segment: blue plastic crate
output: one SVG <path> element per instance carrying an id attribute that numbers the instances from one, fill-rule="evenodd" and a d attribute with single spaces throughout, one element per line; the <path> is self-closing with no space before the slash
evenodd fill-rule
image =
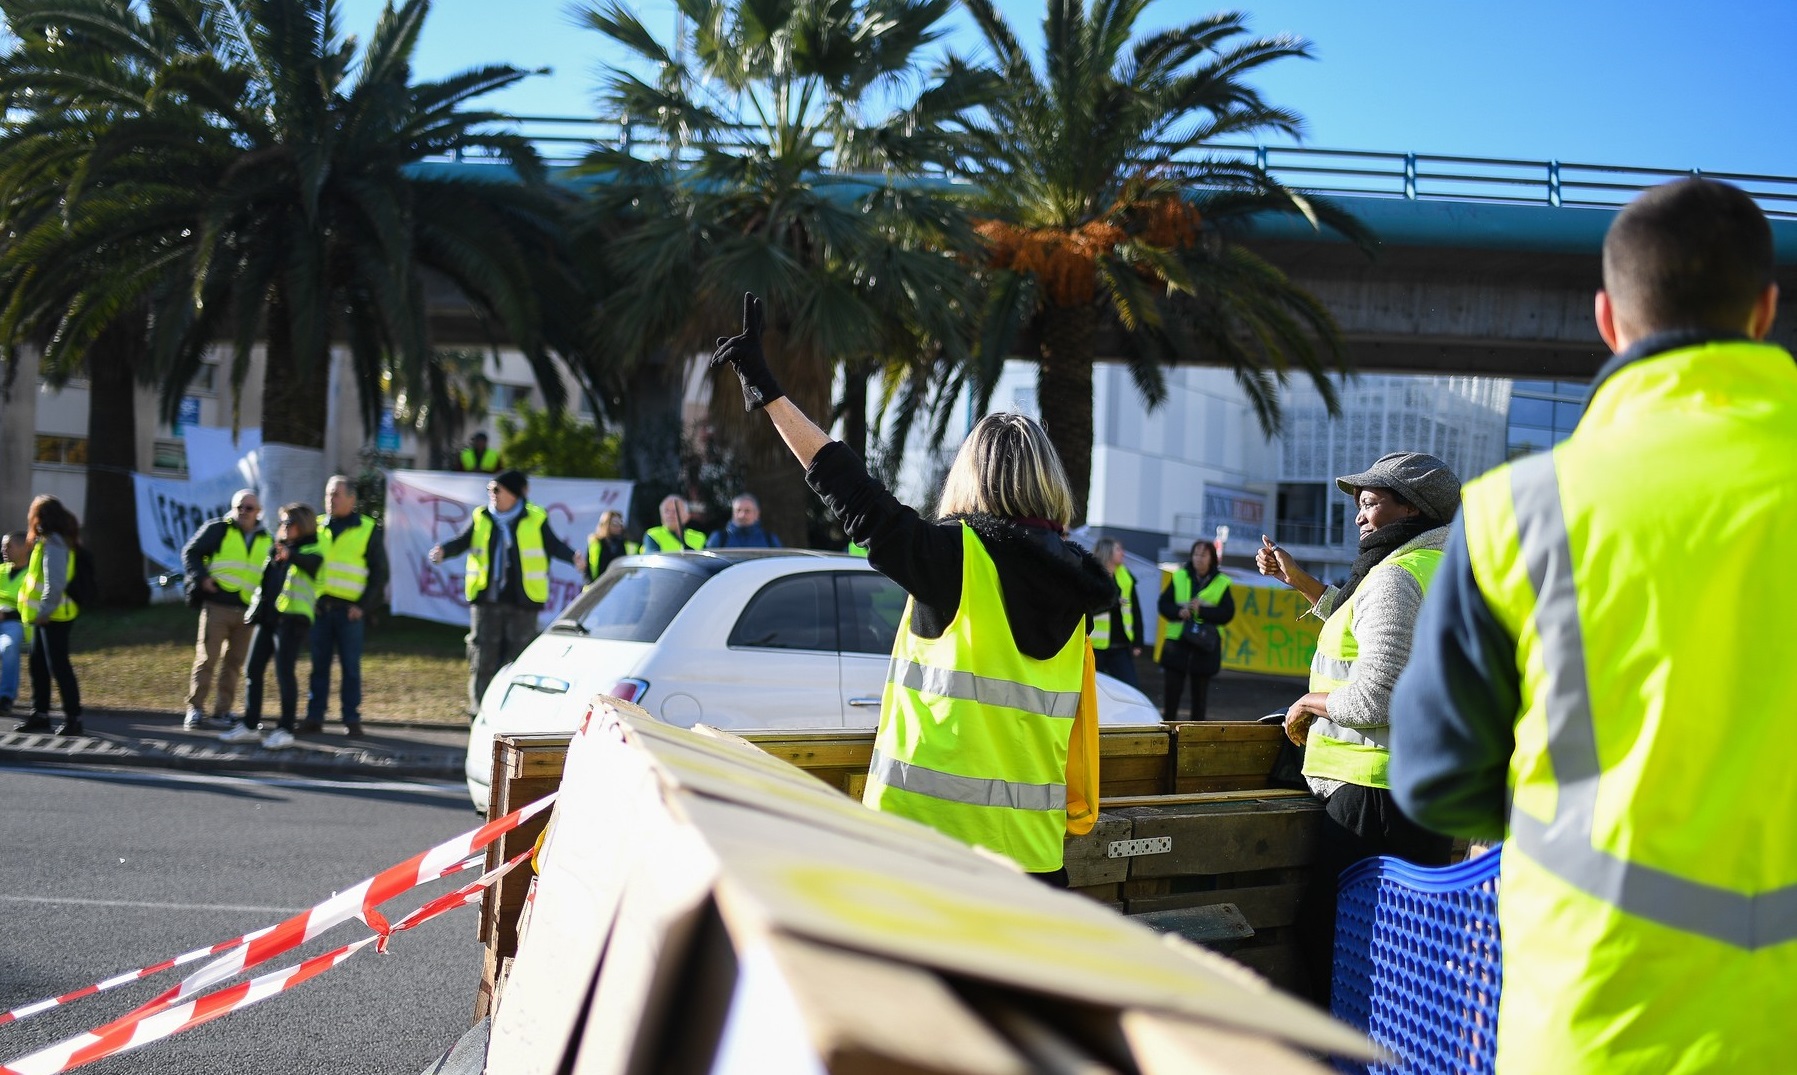
<path id="1" fill-rule="evenodd" d="M 1490 1073 L 1494 1068 L 1498 1003 L 1502 978 L 1501 946 L 1497 914 L 1497 889 L 1500 853 L 1494 850 L 1453 866 L 1433 870 L 1384 856 L 1359 863 L 1342 873 L 1338 898 L 1332 1001 L 1333 1015 L 1363 1030 L 1395 1058 L 1389 1065 L 1337 1064 L 1343 1071 L 1432 1075 L 1440 1073 Z"/>

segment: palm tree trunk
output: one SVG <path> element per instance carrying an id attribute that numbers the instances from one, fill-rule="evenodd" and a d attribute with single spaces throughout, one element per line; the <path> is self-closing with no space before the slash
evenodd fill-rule
<path id="1" fill-rule="evenodd" d="M 267 319 L 268 327 L 262 421 L 263 441 L 316 449 L 323 449 L 328 418 L 328 397 L 331 354 L 327 343 L 321 353 L 304 362 L 295 352 L 285 304 L 278 288 L 270 298 Z"/>
<path id="2" fill-rule="evenodd" d="M 868 434 L 867 419 L 867 400 L 869 373 L 866 366 L 860 363 L 845 363 L 843 368 L 844 380 L 840 412 L 842 416 L 842 441 L 863 460 L 867 459 Z"/>
<path id="3" fill-rule="evenodd" d="M 136 469 L 136 374 L 143 360 L 146 320 L 141 311 L 127 312 L 100 334 L 85 359 L 89 383 L 88 468 L 81 540 L 93 552 L 100 602 L 107 607 L 136 607 L 149 602 L 137 520 L 133 473 Z"/>
<path id="4" fill-rule="evenodd" d="M 637 365 L 628 376 L 621 434 L 621 464 L 625 476 L 636 483 L 632 501 L 632 525 L 639 528 L 658 524 L 657 507 L 664 495 L 685 493 L 680 471 L 682 419 L 682 364 L 664 351 Z"/>
<path id="5" fill-rule="evenodd" d="M 1048 306 L 1041 315 L 1040 347 L 1037 396 L 1044 429 L 1059 454 L 1072 488 L 1076 526 L 1085 519 L 1090 486 L 1093 439 L 1093 371 L 1096 344 L 1097 312 L 1093 306 L 1086 304 L 1069 307 Z"/>

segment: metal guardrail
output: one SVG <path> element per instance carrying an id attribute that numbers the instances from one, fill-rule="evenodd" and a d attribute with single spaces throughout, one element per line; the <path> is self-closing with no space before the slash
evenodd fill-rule
<path id="1" fill-rule="evenodd" d="M 1223 143 L 1169 158 L 1167 165 L 1196 167 L 1201 157 L 1255 164 L 1289 187 L 1323 195 L 1584 208 L 1618 208 L 1644 189 L 1673 179 L 1699 174 L 1734 184 L 1749 193 L 1771 218 L 1797 219 L 1797 177 L 1748 173 L 1637 167 L 1562 161 Z M 572 165 L 596 145 L 627 149 L 647 157 L 666 156 L 668 146 L 655 131 L 646 132 L 619 121 L 580 117 L 518 116 L 516 131 L 529 139 L 552 165 Z M 485 159 L 471 155 L 446 158 L 468 163 Z"/>

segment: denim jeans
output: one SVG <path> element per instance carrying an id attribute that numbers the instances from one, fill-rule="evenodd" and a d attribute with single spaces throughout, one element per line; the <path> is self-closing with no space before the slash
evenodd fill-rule
<path id="1" fill-rule="evenodd" d="M 310 634 L 310 645 L 312 661 L 306 719 L 308 723 L 322 723 L 328 702 L 333 654 L 341 659 L 342 679 L 340 693 L 342 721 L 352 726 L 360 723 L 361 679 L 361 661 L 364 638 L 364 620 L 350 621 L 351 604 L 334 600 L 320 599 Z"/>
<path id="2" fill-rule="evenodd" d="M 23 623 L 18 620 L 0 621 L 0 698 L 13 699 L 17 697 L 20 680 L 22 656 L 25 652 L 23 638 Z"/>

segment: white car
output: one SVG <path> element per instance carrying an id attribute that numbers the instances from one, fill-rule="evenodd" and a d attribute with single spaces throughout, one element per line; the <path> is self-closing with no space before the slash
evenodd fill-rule
<path id="1" fill-rule="evenodd" d="M 689 727 L 700 722 L 727 730 L 869 729 L 875 726 L 893 641 L 907 599 L 899 587 L 858 558 L 826 551 L 733 549 L 632 556 L 619 559 L 490 683 L 471 728 L 465 770 L 469 793 L 477 810 L 487 809 L 494 735 L 500 733 L 572 733 L 594 695 L 603 692 L 633 701 L 664 722 Z M 1098 678 L 1100 724 L 1159 725 L 1160 713 L 1141 691 L 1102 674 Z"/>

